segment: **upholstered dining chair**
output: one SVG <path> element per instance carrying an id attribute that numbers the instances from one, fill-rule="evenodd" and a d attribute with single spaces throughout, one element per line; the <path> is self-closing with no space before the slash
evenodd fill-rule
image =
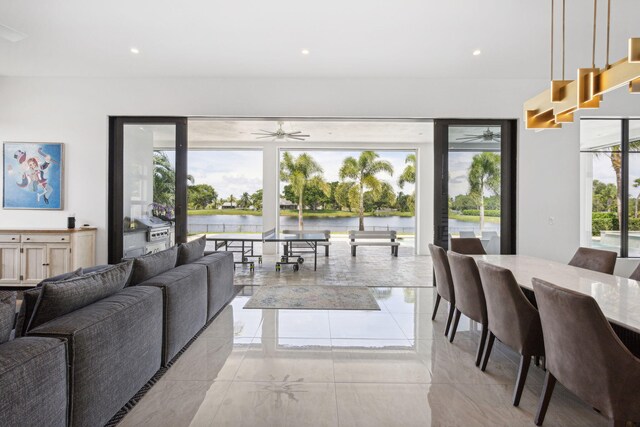
<path id="1" fill-rule="evenodd" d="M 539 310 L 544 337 L 547 371 L 535 418 L 536 425 L 542 425 L 556 381 L 560 382 L 570 391 L 611 420 L 611 426 L 624 426 L 627 421 L 640 421 L 640 360 L 633 355 L 618 338 L 593 297 L 562 288 L 534 277 L 533 286 Z"/>
<path id="2" fill-rule="evenodd" d="M 454 319 L 449 338 L 450 342 L 453 342 L 461 315 L 461 313 L 482 325 L 482 332 L 478 347 L 475 365 L 479 367 L 488 332 L 487 310 L 485 298 L 477 265 L 475 260 L 468 256 L 448 251 L 448 258 L 451 269 L 454 290 L 456 301 Z"/>
<path id="3" fill-rule="evenodd" d="M 455 296 L 451 272 L 447 255 L 444 249 L 432 244 L 428 245 L 432 260 L 435 276 L 435 281 L 437 294 L 432 316 L 432 320 L 436 320 L 435 319 L 439 304 L 442 298 L 450 303 L 449 311 L 444 334 L 448 336 L 451 323 L 455 309 Z"/>
<path id="4" fill-rule="evenodd" d="M 542 328 L 538 311 L 528 300 L 518 284 L 510 270 L 487 263 L 483 261 L 477 262 L 487 307 L 489 337 L 480 370 L 485 370 L 496 338 L 504 344 L 521 354 L 517 378 L 514 390 L 513 405 L 518 407 L 532 357 L 544 356 L 544 346 Z"/>
<path id="5" fill-rule="evenodd" d="M 589 248 L 584 247 L 580 247 L 569 262 L 569 265 L 608 274 L 613 274 L 617 258 L 617 253 L 615 252 Z"/>
<path id="6" fill-rule="evenodd" d="M 485 255 L 486 253 L 481 240 L 477 238 L 452 238 L 450 250 L 459 254 L 474 255 Z"/>
<path id="7" fill-rule="evenodd" d="M 639 264 L 629 277 L 629 278 L 633 280 L 640 281 L 640 264 Z"/>

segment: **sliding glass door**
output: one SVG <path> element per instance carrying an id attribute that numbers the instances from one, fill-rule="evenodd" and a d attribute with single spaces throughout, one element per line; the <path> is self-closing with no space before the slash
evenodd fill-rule
<path id="1" fill-rule="evenodd" d="M 115 263 L 122 259 L 159 251 L 186 240 L 186 189 L 187 173 L 186 168 L 187 124 L 186 119 L 178 118 L 119 117 L 111 119 L 109 213 L 109 263 Z"/>
<path id="2" fill-rule="evenodd" d="M 451 238 L 466 237 L 480 238 L 488 254 L 506 254 L 515 253 L 515 214 L 516 122 L 508 120 L 435 120 L 435 240 L 438 245 L 448 249 Z"/>

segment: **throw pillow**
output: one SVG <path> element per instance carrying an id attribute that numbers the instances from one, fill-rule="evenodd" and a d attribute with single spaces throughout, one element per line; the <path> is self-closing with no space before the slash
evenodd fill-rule
<path id="1" fill-rule="evenodd" d="M 41 288 L 27 289 L 22 294 L 22 303 L 18 315 L 16 323 L 15 334 L 16 338 L 26 335 L 28 325 L 41 292 Z"/>
<path id="2" fill-rule="evenodd" d="M 77 270 L 71 272 L 60 274 L 60 275 L 47 278 L 38 283 L 37 287 L 42 287 L 43 283 L 57 282 L 67 280 L 72 278 L 81 276 L 83 274 L 83 270 L 82 268 L 78 268 Z"/>
<path id="3" fill-rule="evenodd" d="M 195 239 L 189 242 L 180 244 L 179 246 L 177 264 L 178 265 L 188 264 L 201 258 L 204 256 L 204 252 L 206 245 L 206 235 L 203 235 L 201 238 Z"/>
<path id="4" fill-rule="evenodd" d="M 131 271 L 132 262 L 123 262 L 102 271 L 58 282 L 51 282 L 43 284 L 42 288 L 27 329 L 30 330 L 49 321 L 84 307 L 109 296 L 124 288 Z"/>
<path id="5" fill-rule="evenodd" d="M 14 324 L 16 309 L 16 292 L 4 291 L 0 291 L 0 344 L 9 341 Z"/>
<path id="6" fill-rule="evenodd" d="M 150 254 L 140 257 L 134 259 L 133 270 L 130 281 L 130 285 L 136 285 L 176 267 L 178 248 L 176 245 L 171 248 L 160 252 Z"/>

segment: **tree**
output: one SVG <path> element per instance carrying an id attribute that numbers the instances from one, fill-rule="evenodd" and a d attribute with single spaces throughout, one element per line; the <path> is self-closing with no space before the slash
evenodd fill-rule
<path id="1" fill-rule="evenodd" d="M 187 192 L 188 204 L 190 208 L 195 209 L 206 209 L 209 205 L 213 205 L 216 202 L 218 195 L 214 188 L 208 184 L 199 184 L 195 185 L 191 185 L 187 187 Z"/>
<path id="2" fill-rule="evenodd" d="M 369 191 L 365 192 L 365 210 L 372 212 L 376 210 L 388 208 L 392 208 L 396 206 L 397 197 L 395 192 L 393 188 L 390 184 L 386 182 L 382 182 L 381 189 L 379 193 L 376 197 L 373 191 Z"/>
<path id="3" fill-rule="evenodd" d="M 305 189 L 308 185 L 317 185 L 325 191 L 325 194 L 329 192 L 329 188 L 322 176 L 323 170 L 319 164 L 307 153 L 302 153 L 296 158 L 288 152 L 284 152 L 280 167 L 280 177 L 281 181 L 289 183 L 293 192 L 297 196 L 298 210 L 298 221 L 299 229 L 302 230 L 304 225 L 303 220 L 304 199 Z"/>
<path id="4" fill-rule="evenodd" d="M 251 195 L 251 202 L 255 209 L 259 211 L 263 210 L 262 209 L 263 201 L 263 191 L 264 190 L 260 189 Z"/>
<path id="5" fill-rule="evenodd" d="M 417 162 L 415 154 L 410 154 L 406 156 L 405 162 L 406 166 L 402 173 L 398 179 L 398 184 L 400 188 L 404 188 L 404 185 L 407 183 L 415 184 L 416 180 L 416 162 Z"/>
<path id="6" fill-rule="evenodd" d="M 618 192 L 615 184 L 608 183 L 608 184 L 595 179 L 592 184 L 592 212 L 610 212 L 617 213 L 617 196 Z"/>
<path id="7" fill-rule="evenodd" d="M 153 202 L 168 206 L 175 206 L 175 185 L 176 177 L 175 170 L 168 157 L 166 152 L 162 151 L 154 151 L 153 156 Z M 187 181 L 193 183 L 194 181 L 194 177 L 188 174 Z"/>
<path id="8" fill-rule="evenodd" d="M 236 201 L 236 198 L 235 198 L 232 193 L 227 199 L 227 202 L 230 203 L 230 208 L 233 208 Z"/>
<path id="9" fill-rule="evenodd" d="M 251 198 L 248 192 L 244 192 L 240 198 L 238 202 L 238 207 L 245 209 L 250 207 L 251 205 Z"/>
<path id="10" fill-rule="evenodd" d="M 339 175 L 341 180 L 350 179 L 353 185 L 349 190 L 349 199 L 352 207 L 357 195 L 359 215 L 359 230 L 364 231 L 364 195 L 365 189 L 371 190 L 376 199 L 382 191 L 382 182 L 375 176 L 381 172 L 386 172 L 390 175 L 393 175 L 393 168 L 389 161 L 382 160 L 378 160 L 379 155 L 372 151 L 363 151 L 357 160 L 351 156 L 345 158 L 339 171 Z"/>
<path id="11" fill-rule="evenodd" d="M 406 194 L 400 191 L 397 196 L 396 203 L 396 208 L 401 212 L 409 212 L 414 213 L 415 208 L 414 197 L 413 195 Z"/>
<path id="12" fill-rule="evenodd" d="M 470 188 L 469 194 L 476 199 L 480 213 L 480 230 L 484 229 L 485 191 L 490 191 L 498 196 L 500 189 L 500 154 L 489 152 L 484 152 L 474 156 L 468 172 L 468 180 Z"/>
<path id="13" fill-rule="evenodd" d="M 350 202 L 349 197 L 349 192 L 354 183 L 348 182 L 342 182 L 337 185 L 335 190 L 334 195 L 336 202 L 341 209 L 347 208 L 351 212 L 353 207 Z"/>

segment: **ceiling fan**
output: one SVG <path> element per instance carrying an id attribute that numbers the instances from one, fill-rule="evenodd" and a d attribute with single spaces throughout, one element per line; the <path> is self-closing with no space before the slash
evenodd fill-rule
<path id="1" fill-rule="evenodd" d="M 260 139 L 271 138 L 283 140 L 290 139 L 302 141 L 311 136 L 307 134 L 304 134 L 300 131 L 286 132 L 283 128 L 284 122 L 278 120 L 278 129 L 274 132 L 260 129 L 260 132 L 251 133 L 254 135 L 258 135 L 256 139 Z"/>
<path id="2" fill-rule="evenodd" d="M 465 134 L 465 136 L 460 138 L 456 138 L 456 140 L 466 142 L 500 142 L 501 138 L 501 133 L 495 133 L 488 128 L 481 134 Z"/>

